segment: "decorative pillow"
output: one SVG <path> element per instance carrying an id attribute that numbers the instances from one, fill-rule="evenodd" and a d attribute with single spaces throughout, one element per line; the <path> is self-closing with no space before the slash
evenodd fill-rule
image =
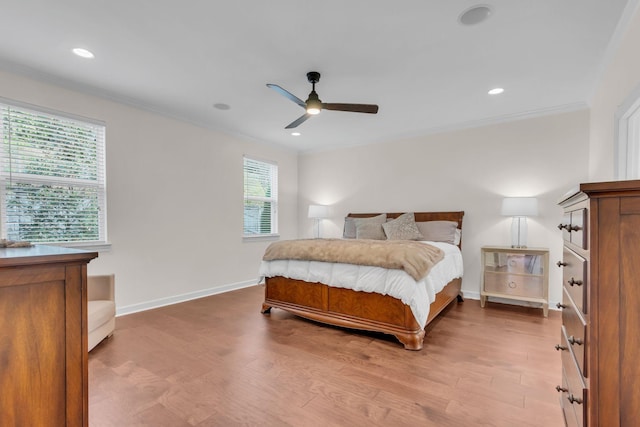
<path id="1" fill-rule="evenodd" d="M 456 231 L 458 224 L 454 221 L 429 221 L 425 222 L 417 222 L 416 224 L 420 232 L 424 238 L 424 240 L 430 241 L 447 242 L 445 243 L 455 244 L 456 238 Z"/>
<path id="2" fill-rule="evenodd" d="M 405 213 L 394 219 L 382 224 L 383 229 L 387 239 L 392 240 L 424 240 L 424 239 L 415 222 L 415 218 L 414 213 Z"/>
<path id="3" fill-rule="evenodd" d="M 350 239 L 355 239 L 356 237 L 356 227 L 355 218 L 351 217 L 345 217 L 345 221 L 343 231 L 343 238 Z"/>
<path id="4" fill-rule="evenodd" d="M 456 246 L 459 245 L 460 245 L 461 239 L 461 229 L 457 228 L 456 228 L 455 232 L 455 236 L 454 243 Z"/>
<path id="5" fill-rule="evenodd" d="M 387 239 L 382 226 L 386 221 L 386 213 L 374 217 L 364 218 L 353 218 L 356 226 L 356 239 L 368 239 L 383 240 Z"/>

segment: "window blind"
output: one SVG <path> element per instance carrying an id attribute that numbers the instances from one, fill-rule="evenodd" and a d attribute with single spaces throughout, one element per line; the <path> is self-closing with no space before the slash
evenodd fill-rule
<path id="1" fill-rule="evenodd" d="M 104 125 L 22 106 L 0 103 L 0 207 L 3 238 L 38 243 L 79 242 L 106 242 L 105 129 Z"/>
<path id="2" fill-rule="evenodd" d="M 278 233 L 277 220 L 278 190 L 278 183 L 277 179 L 278 173 L 277 165 L 273 163 L 254 159 L 244 156 L 244 210 L 243 219 L 245 236 L 272 235 Z"/>

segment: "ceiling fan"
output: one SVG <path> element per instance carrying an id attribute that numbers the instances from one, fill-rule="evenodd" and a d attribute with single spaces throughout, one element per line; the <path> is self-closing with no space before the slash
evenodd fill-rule
<path id="1" fill-rule="evenodd" d="M 312 85 L 312 90 L 305 102 L 281 87 L 275 84 L 267 84 L 267 86 L 294 102 L 306 110 L 306 113 L 285 127 L 285 129 L 289 129 L 297 127 L 312 116 L 319 114 L 322 109 L 338 111 L 356 112 L 374 114 L 378 113 L 378 106 L 371 104 L 358 104 L 336 103 L 325 103 L 320 100 L 315 90 L 315 85 L 320 79 L 320 73 L 315 71 L 307 72 L 307 79 Z"/>

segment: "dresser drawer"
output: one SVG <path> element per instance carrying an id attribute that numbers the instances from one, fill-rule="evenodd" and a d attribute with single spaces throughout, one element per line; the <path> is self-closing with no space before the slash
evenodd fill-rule
<path id="1" fill-rule="evenodd" d="M 569 388 L 567 375 L 563 366 L 562 371 L 562 386 L 558 391 L 562 392 L 561 401 L 561 406 L 563 413 L 566 427 L 583 427 L 583 423 L 579 423 L 574 406 L 574 405 L 569 404 L 568 398 L 569 394 Z"/>
<path id="2" fill-rule="evenodd" d="M 579 310 L 586 314 L 587 312 L 587 308 L 586 299 L 587 293 L 585 289 L 587 281 L 587 262 L 581 257 L 571 250 L 565 247 L 563 251 L 563 283 L 573 301 Z"/>
<path id="3" fill-rule="evenodd" d="M 569 228 L 571 224 L 571 212 L 565 212 L 563 216 L 562 222 L 559 224 L 558 228 L 560 228 L 562 232 L 563 240 L 567 242 L 571 242 L 571 233 L 569 232 Z"/>
<path id="4" fill-rule="evenodd" d="M 569 343 L 565 328 L 563 325 L 561 334 L 562 344 L 562 348 L 563 384 L 561 404 L 565 417 L 573 411 L 578 426 L 583 426 L 586 419 L 587 397 L 587 390 L 586 385 L 577 365 L 573 352 Z"/>
<path id="5" fill-rule="evenodd" d="M 565 287 L 563 290 L 563 301 L 564 307 L 562 311 L 562 318 L 564 327 L 565 327 L 570 347 L 572 348 L 581 374 L 586 377 L 586 370 L 585 364 L 586 360 L 585 356 L 586 336 L 586 324 L 575 308 L 573 304 L 568 297 L 568 291 Z"/>
<path id="6" fill-rule="evenodd" d="M 524 276 L 512 274 L 508 274 L 485 272 L 485 278 L 484 287 L 486 292 L 505 294 L 523 297 L 540 298 L 544 296 L 543 278 L 538 276 Z"/>
<path id="7" fill-rule="evenodd" d="M 587 234 L 586 230 L 587 218 L 587 209 L 579 209 L 571 212 L 571 219 L 570 238 L 570 242 L 584 249 L 587 249 Z"/>
<path id="8" fill-rule="evenodd" d="M 562 231 L 563 239 L 566 241 L 578 246 L 584 249 L 588 249 L 587 228 L 586 230 L 587 220 L 587 208 L 583 208 L 564 213 L 562 221 L 558 226 Z"/>

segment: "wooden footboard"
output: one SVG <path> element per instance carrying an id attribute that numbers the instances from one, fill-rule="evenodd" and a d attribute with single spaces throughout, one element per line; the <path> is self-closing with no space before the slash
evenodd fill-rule
<path id="1" fill-rule="evenodd" d="M 266 278 L 265 293 L 265 300 L 262 306 L 262 313 L 269 313 L 272 307 L 279 308 L 309 319 L 332 325 L 385 333 L 393 335 L 409 350 L 419 350 L 423 348 L 424 329 L 417 323 L 409 306 L 391 296 L 332 287 L 319 283 L 312 283 L 281 277 Z M 460 293 L 461 279 L 454 279 L 437 295 L 435 301 L 431 304 L 427 324 L 433 320 L 447 305 L 457 298 Z"/>

